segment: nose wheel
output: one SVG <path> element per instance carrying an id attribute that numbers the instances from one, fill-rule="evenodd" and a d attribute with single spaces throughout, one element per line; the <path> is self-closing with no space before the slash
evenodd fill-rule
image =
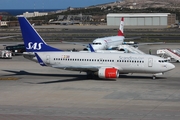
<path id="1" fill-rule="evenodd" d="M 153 75 L 152 78 L 154 81 L 156 78 L 156 76 Z"/>

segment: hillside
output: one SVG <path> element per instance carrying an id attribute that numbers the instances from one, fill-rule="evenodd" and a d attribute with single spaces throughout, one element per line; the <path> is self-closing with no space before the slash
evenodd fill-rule
<path id="1" fill-rule="evenodd" d="M 166 8 L 179 8 L 180 10 L 180 0 L 117 0 L 116 2 L 104 4 L 93 6 L 90 7 L 102 7 L 113 6 L 117 6 L 125 8 L 139 9 L 150 8 L 148 7 L 155 8 L 159 7 Z"/>

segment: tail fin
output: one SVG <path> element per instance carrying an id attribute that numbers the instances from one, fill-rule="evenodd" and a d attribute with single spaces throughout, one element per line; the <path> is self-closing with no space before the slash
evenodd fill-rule
<path id="1" fill-rule="evenodd" d="M 89 47 L 91 52 L 95 52 L 95 51 L 91 44 L 89 44 Z"/>
<path id="2" fill-rule="evenodd" d="M 124 36 L 123 29 L 124 31 L 124 17 L 122 17 L 121 20 L 118 32 L 118 36 Z"/>
<path id="3" fill-rule="evenodd" d="M 18 16 L 18 18 L 21 30 L 24 43 L 26 48 L 26 52 L 37 52 L 52 51 L 63 51 L 56 48 L 54 48 L 46 44 L 45 42 L 37 32 L 28 21 L 24 16 Z"/>

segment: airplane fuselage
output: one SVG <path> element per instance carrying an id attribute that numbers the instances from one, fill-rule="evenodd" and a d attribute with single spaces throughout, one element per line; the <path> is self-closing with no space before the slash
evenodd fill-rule
<path id="1" fill-rule="evenodd" d="M 104 67 L 108 68 L 109 67 L 113 67 L 119 70 L 120 74 L 121 72 L 130 73 L 162 73 L 171 70 L 175 66 L 170 63 L 166 62 L 161 58 L 156 56 L 148 55 L 141 55 L 126 53 L 119 54 L 113 53 L 114 54 L 104 53 L 91 53 L 71 52 L 48 52 L 42 53 L 44 52 L 38 52 L 37 54 L 41 57 L 42 61 L 48 66 L 53 66 L 57 68 L 64 69 L 78 70 L 81 71 L 86 71 L 86 69 L 84 68 L 92 69 L 92 71 L 98 71 L 98 69 Z"/>
<path id="2" fill-rule="evenodd" d="M 104 50 L 111 49 L 117 47 L 119 46 L 117 45 L 121 45 L 124 41 L 124 36 L 112 36 L 110 37 L 98 38 L 94 40 L 92 46 L 94 49 L 95 50 Z"/>

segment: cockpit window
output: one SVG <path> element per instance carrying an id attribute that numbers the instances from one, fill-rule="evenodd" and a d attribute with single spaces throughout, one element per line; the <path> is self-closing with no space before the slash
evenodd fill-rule
<path id="1" fill-rule="evenodd" d="M 91 43 L 94 45 L 101 45 L 101 43 Z"/>
<path id="2" fill-rule="evenodd" d="M 167 62 L 169 61 L 165 60 L 158 60 L 158 62 L 162 63 Z"/>

